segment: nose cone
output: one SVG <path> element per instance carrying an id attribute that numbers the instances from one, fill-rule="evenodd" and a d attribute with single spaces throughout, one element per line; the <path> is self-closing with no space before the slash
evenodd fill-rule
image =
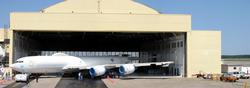
<path id="1" fill-rule="evenodd" d="M 10 66 L 11 68 L 15 68 L 15 64 L 11 64 Z"/>
<path id="2" fill-rule="evenodd" d="M 14 70 L 19 71 L 18 65 L 16 64 L 11 64 L 10 67 Z"/>
<path id="3" fill-rule="evenodd" d="M 25 70 L 24 69 L 24 65 L 19 63 L 15 63 L 15 64 L 10 65 L 11 68 L 16 71 L 20 72 L 24 72 Z"/>
<path id="4" fill-rule="evenodd" d="M 11 64 L 10 67 L 14 70 L 20 72 L 20 68 L 19 68 L 18 64 Z"/>

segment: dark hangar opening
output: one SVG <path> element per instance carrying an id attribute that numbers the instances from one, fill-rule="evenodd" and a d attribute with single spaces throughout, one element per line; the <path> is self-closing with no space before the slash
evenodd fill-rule
<path id="1" fill-rule="evenodd" d="M 35 50 L 42 51 L 44 50 L 49 51 L 137 51 L 141 50 L 143 44 L 154 41 L 158 40 L 162 40 L 166 38 L 172 37 L 175 36 L 171 33 L 131 33 L 111 32 L 15 32 L 16 36 L 21 36 L 27 38 L 28 40 L 29 41 L 33 41 L 33 44 L 30 43 L 28 44 L 34 45 L 34 43 L 37 47 L 36 46 Z"/>
<path id="2" fill-rule="evenodd" d="M 135 60 L 141 62 L 148 62 L 171 61 L 175 62 L 165 70 L 171 75 L 185 75 L 186 43 L 186 33 L 184 32 L 125 32 L 45 32 L 39 31 L 41 32 L 27 31 L 14 31 L 14 35 L 13 46 L 14 49 L 13 54 L 13 61 L 21 57 L 35 55 L 42 55 L 42 51 L 50 52 L 49 56 L 56 51 L 65 51 L 74 56 L 78 54 L 73 53 L 81 53 L 86 52 L 94 55 L 100 53 L 108 53 L 108 55 L 117 55 L 117 53 L 127 53 L 131 55 L 135 54 Z M 148 70 L 150 74 L 150 72 L 157 73 L 161 73 L 161 71 L 155 70 Z"/>

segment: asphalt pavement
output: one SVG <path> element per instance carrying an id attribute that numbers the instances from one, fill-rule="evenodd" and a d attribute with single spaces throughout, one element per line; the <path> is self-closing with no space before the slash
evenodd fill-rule
<path id="1" fill-rule="evenodd" d="M 72 77 L 63 77 L 57 84 L 55 88 L 108 88 L 101 79 L 90 79 L 78 80 Z"/>
<path id="2" fill-rule="evenodd" d="M 26 84 L 27 83 L 21 82 L 16 82 L 18 83 L 14 82 L 13 83 L 3 88 L 21 88 L 25 86 Z"/>

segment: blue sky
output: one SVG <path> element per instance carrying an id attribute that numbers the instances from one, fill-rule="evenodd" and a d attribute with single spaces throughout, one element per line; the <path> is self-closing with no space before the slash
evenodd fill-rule
<path id="1" fill-rule="evenodd" d="M 157 10 L 162 13 L 167 14 L 192 14 L 192 30 L 218 30 L 222 31 L 222 54 L 250 54 L 250 0 L 136 0 L 139 2 L 147 5 Z M 35 12 L 61 1 L 63 0 L 0 0 L 0 28 L 3 28 L 5 24 L 9 25 L 9 12 Z M 212 40 L 207 42 L 213 42 Z"/>

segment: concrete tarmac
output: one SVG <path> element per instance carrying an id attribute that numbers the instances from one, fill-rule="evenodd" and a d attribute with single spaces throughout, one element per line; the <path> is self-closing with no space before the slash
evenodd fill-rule
<path id="1" fill-rule="evenodd" d="M 43 76 L 39 77 L 38 82 L 37 83 L 35 79 L 29 82 L 28 84 L 23 82 L 14 82 L 11 84 L 5 87 L 6 88 L 107 88 L 107 87 L 101 79 L 90 79 L 78 80 L 72 77 L 65 77 L 49 76 Z"/>
<path id="2" fill-rule="evenodd" d="M 63 77 L 56 86 L 55 88 L 108 88 L 101 79 L 91 79 L 77 80 L 71 77 Z"/>
<path id="3" fill-rule="evenodd" d="M 154 78 L 156 79 L 148 78 L 140 78 L 138 79 L 129 78 L 125 79 L 103 79 L 104 83 L 109 87 L 107 88 L 244 88 L 244 82 L 243 82 L 240 80 L 236 82 L 224 82 L 207 79 L 188 78 L 158 78 L 160 79 Z M 246 87 L 249 88 L 250 88 L 250 86 Z M 249 82 L 248 80 L 247 82 Z M 250 85 L 249 83 L 248 85 Z"/>
<path id="4" fill-rule="evenodd" d="M 18 82 L 19 83 L 14 82 L 13 83 L 8 85 L 8 86 L 2 88 L 21 88 L 25 86 L 27 84 L 23 82 L 24 83 Z"/>
<path id="5" fill-rule="evenodd" d="M 21 88 L 46 88 L 44 87 L 49 88 L 55 88 L 56 84 L 60 81 L 61 77 L 53 76 L 40 76 L 38 80 L 38 81 L 37 83 L 35 79 L 33 80 L 23 87 L 18 87 Z"/>
<path id="6" fill-rule="evenodd" d="M 8 86 L 7 88 L 243 88 L 246 86 L 243 84 L 247 83 L 247 88 L 250 88 L 250 79 L 241 79 L 236 82 L 222 82 L 218 80 L 205 79 L 191 78 L 170 77 L 148 76 L 136 77 L 138 76 L 132 76 L 130 77 L 123 77 L 120 79 L 114 79 L 110 78 L 102 79 L 87 79 L 81 80 L 77 80 L 72 77 L 40 77 L 38 82 L 37 84 L 35 80 L 32 80 L 27 86 L 26 83 L 15 83 Z"/>

